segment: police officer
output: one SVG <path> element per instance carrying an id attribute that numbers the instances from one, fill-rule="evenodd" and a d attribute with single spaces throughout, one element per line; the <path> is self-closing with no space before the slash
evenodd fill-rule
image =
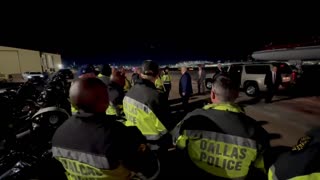
<path id="1" fill-rule="evenodd" d="M 193 173 L 189 176 L 203 176 L 207 178 L 214 176 L 217 179 L 245 179 L 248 175 L 250 168 L 255 167 L 261 169 L 265 174 L 264 160 L 262 154 L 269 145 L 269 140 L 267 132 L 261 127 L 257 125 L 256 121 L 245 115 L 242 108 L 233 103 L 238 96 L 238 90 L 229 77 L 221 75 L 214 80 L 212 87 L 211 96 L 212 104 L 207 105 L 202 109 L 195 110 L 187 115 L 177 126 L 173 132 L 174 141 L 177 147 L 185 153 L 188 160 L 190 169 L 183 171 Z"/>
<path id="2" fill-rule="evenodd" d="M 137 126 L 142 133 L 146 138 L 151 145 L 152 150 L 159 150 L 159 144 L 161 147 L 162 144 L 167 142 L 168 134 L 168 114 L 165 100 L 161 96 L 157 90 L 155 84 L 156 78 L 159 72 L 159 68 L 158 64 L 150 60 L 148 60 L 143 62 L 142 68 L 142 72 L 141 76 L 142 80 L 137 82 L 137 84 L 131 88 L 124 98 L 123 105 L 125 115 L 127 120 L 125 123 L 128 126 Z"/>
<path id="3" fill-rule="evenodd" d="M 109 101 L 110 103 L 108 108 L 106 112 L 106 114 L 111 115 L 115 115 L 119 117 L 122 117 L 123 113 L 123 101 L 125 94 L 123 88 L 125 84 L 125 77 L 123 77 L 119 71 L 114 71 L 112 76 L 111 81 L 108 86 L 109 97 Z"/>
<path id="4" fill-rule="evenodd" d="M 139 136 L 139 129 L 127 128 L 121 123 L 112 118 L 116 116 L 107 116 L 105 113 L 109 103 L 107 87 L 102 81 L 97 78 L 83 78 L 75 81 L 70 89 L 70 96 L 71 100 L 77 107 L 79 111 L 58 128 L 52 140 L 52 152 L 54 157 L 60 161 L 66 171 L 67 178 L 71 180 L 78 179 L 129 179 L 133 173 L 129 170 L 143 170 L 138 166 L 134 166 L 142 162 L 147 162 L 150 167 L 148 173 L 150 177 L 157 173 L 158 169 L 157 164 L 150 163 L 150 155 L 143 141 L 143 135 Z M 142 159 L 137 159 L 137 157 L 146 157 Z M 149 154 L 146 156 L 143 154 Z"/>
<path id="5" fill-rule="evenodd" d="M 78 78 L 94 78 L 96 77 L 95 72 L 95 68 L 91 65 L 85 65 L 81 66 L 81 67 L 78 72 Z M 71 110 L 72 114 L 74 114 L 78 111 L 76 107 L 71 103 Z"/>
<path id="6" fill-rule="evenodd" d="M 305 137 L 300 138 L 297 144 L 293 147 L 291 151 L 281 155 L 274 164 L 269 170 L 268 177 L 269 180 L 282 180 L 286 179 L 299 180 L 313 180 L 320 179 L 320 127 L 311 130 L 307 132 Z"/>
<path id="7" fill-rule="evenodd" d="M 163 82 L 165 90 L 165 93 L 168 100 L 169 96 L 171 89 L 172 85 L 171 87 L 171 82 L 172 78 L 170 74 L 169 73 L 169 67 L 167 66 L 166 68 L 165 66 L 164 73 L 161 78 L 161 79 Z"/>
<path id="8" fill-rule="evenodd" d="M 124 91 L 125 93 L 128 92 L 131 87 L 131 82 L 127 79 L 126 74 L 126 69 L 123 67 L 121 67 L 120 70 L 122 76 L 125 77 L 125 82 Z"/>
<path id="9" fill-rule="evenodd" d="M 165 94 L 166 90 L 164 86 L 163 82 L 160 76 L 161 75 L 158 75 L 155 82 L 156 89 L 160 92 L 159 93 Z"/>
<path id="10" fill-rule="evenodd" d="M 90 65 L 86 65 L 82 66 L 78 72 L 78 77 L 81 78 L 88 77 L 86 78 L 92 77 L 96 77 L 96 76 L 95 72 L 96 73 L 94 66 Z"/>
<path id="11" fill-rule="evenodd" d="M 110 71 L 112 71 L 110 65 L 106 64 L 104 66 L 103 64 L 100 74 L 98 76 L 99 79 L 103 81 L 106 85 L 109 85 L 110 83 L 110 77 L 112 72 Z"/>

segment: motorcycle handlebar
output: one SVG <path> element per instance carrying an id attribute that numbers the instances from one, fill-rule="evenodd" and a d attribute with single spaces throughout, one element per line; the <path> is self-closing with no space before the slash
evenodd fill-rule
<path id="1" fill-rule="evenodd" d="M 29 135 L 31 132 L 31 130 L 27 130 L 23 132 L 16 135 L 16 139 L 20 139 L 27 135 Z"/>

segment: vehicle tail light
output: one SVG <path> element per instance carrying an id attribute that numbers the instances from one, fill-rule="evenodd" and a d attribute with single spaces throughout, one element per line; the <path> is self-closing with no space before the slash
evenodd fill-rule
<path id="1" fill-rule="evenodd" d="M 291 80 L 291 78 L 289 77 L 283 77 L 282 80 L 284 82 L 290 82 Z"/>

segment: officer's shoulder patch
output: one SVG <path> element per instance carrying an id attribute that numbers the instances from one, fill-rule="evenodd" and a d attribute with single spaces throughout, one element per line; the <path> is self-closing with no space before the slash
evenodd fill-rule
<path id="1" fill-rule="evenodd" d="M 304 150 L 309 143 L 311 142 L 312 138 L 308 136 L 303 136 L 305 137 L 300 138 L 298 141 L 297 145 L 293 146 L 292 151 L 294 152 L 298 152 Z"/>

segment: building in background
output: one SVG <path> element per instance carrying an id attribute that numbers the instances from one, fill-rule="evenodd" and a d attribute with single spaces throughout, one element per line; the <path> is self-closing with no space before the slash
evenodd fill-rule
<path id="1" fill-rule="evenodd" d="M 61 57 L 59 54 L 55 54 L 36 51 L 9 47 L 0 46 L 0 74 L 3 74 L 7 76 L 13 74 L 21 74 L 27 72 L 44 72 L 46 69 L 48 72 L 53 71 L 57 71 L 57 70 L 62 68 L 62 62 Z"/>

